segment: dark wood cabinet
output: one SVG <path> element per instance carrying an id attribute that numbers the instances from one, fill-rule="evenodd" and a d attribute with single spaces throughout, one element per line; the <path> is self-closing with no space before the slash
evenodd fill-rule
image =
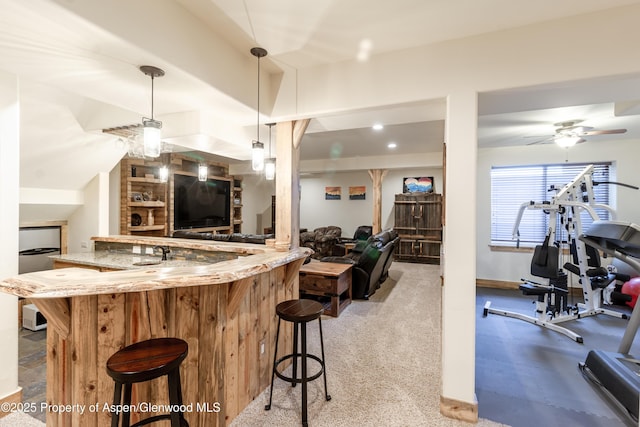
<path id="1" fill-rule="evenodd" d="M 399 235 L 400 240 L 395 252 L 395 258 L 400 261 L 418 262 L 436 264 L 440 264 L 440 248 L 442 240 L 442 195 L 435 193 L 405 193 L 396 195 L 394 206 L 395 223 L 394 228 Z"/>

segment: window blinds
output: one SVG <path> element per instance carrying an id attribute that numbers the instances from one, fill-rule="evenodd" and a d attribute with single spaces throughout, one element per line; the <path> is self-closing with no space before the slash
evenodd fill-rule
<path id="1" fill-rule="evenodd" d="M 549 191 L 552 185 L 558 190 L 573 180 L 577 174 L 583 170 L 587 164 L 552 164 L 546 165 L 492 167 L 491 174 L 491 236 L 492 244 L 499 245 L 513 246 L 517 243 L 512 238 L 513 229 L 518 212 L 522 203 L 533 201 L 538 203 L 551 200 L 557 191 Z M 549 215 L 540 210 L 525 210 L 519 228 L 520 235 L 519 239 L 521 244 L 538 244 L 543 241 L 549 226 Z M 609 173 L 610 163 L 595 164 L 592 179 L 595 183 L 609 180 Z M 596 203 L 609 204 L 609 185 L 594 185 L 594 195 Z M 582 217 L 583 230 L 587 229 L 593 219 L 584 211 Z M 601 209 L 596 210 L 601 219 L 609 219 L 606 210 Z M 558 226 L 557 231 L 558 238 L 566 239 L 565 235 L 561 233 L 562 227 Z"/>

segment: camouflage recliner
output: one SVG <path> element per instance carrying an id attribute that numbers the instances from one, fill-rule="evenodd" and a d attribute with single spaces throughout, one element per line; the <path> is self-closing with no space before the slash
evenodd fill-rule
<path id="1" fill-rule="evenodd" d="M 314 250 L 312 257 L 318 259 L 326 256 L 330 256 L 334 255 L 335 248 L 341 237 L 341 228 L 337 226 L 328 226 L 326 227 L 320 227 L 315 229 L 311 232 L 304 232 L 300 234 L 300 245 Z"/>

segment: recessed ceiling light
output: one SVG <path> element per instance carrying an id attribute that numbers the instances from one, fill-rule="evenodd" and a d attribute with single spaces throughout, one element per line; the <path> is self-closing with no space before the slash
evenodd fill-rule
<path id="1" fill-rule="evenodd" d="M 395 142 L 392 142 L 388 143 L 387 147 L 391 149 L 393 149 L 397 147 L 397 144 Z"/>
<path id="2" fill-rule="evenodd" d="M 372 126 L 373 130 L 379 131 L 383 129 L 385 127 L 382 124 L 378 123 L 377 123 Z"/>

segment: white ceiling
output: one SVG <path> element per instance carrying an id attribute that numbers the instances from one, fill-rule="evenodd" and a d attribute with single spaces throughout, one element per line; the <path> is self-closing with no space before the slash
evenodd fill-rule
<path id="1" fill-rule="evenodd" d="M 66 152 L 75 151 L 84 153 L 102 141 L 105 152 L 96 161 L 114 165 L 125 151 L 114 137 L 100 133 L 101 128 L 138 123 L 150 110 L 150 80 L 136 69 L 139 64 L 160 65 L 167 73 L 155 82 L 155 113 L 164 118 L 170 143 L 211 152 L 233 159 L 248 160 L 248 139 L 255 133 L 255 88 L 250 85 L 229 94 L 218 89 L 226 79 L 243 78 L 249 82 L 255 75 L 255 59 L 247 53 L 255 44 L 269 48 L 269 56 L 262 61 L 264 73 L 275 73 L 357 58 L 481 34 L 640 2 L 629 0 L 540 0 L 533 2 L 506 0 L 399 0 L 391 2 L 357 0 L 167 0 L 162 2 L 114 0 L 107 5 L 95 0 L 72 2 L 61 0 L 0 1 L 0 69 L 20 76 L 23 101 L 21 151 L 23 158 L 21 187 L 52 185 L 66 188 L 82 185 L 106 166 L 81 162 L 67 173 L 76 179 L 62 179 Z M 624 137 L 638 136 L 635 104 L 640 95 L 629 88 L 640 88 L 637 75 L 630 77 L 479 94 L 479 145 L 484 146 L 522 145 L 531 142 L 530 136 L 553 134 L 553 122 L 584 119 L 583 125 L 599 128 L 629 128 Z M 303 141 L 301 159 L 389 154 L 387 142 L 397 142 L 396 154 L 438 151 L 444 138 L 445 101 L 429 101 L 320 116 L 313 120 Z M 221 35 L 228 43 L 210 47 L 217 55 L 189 51 L 189 31 Z M 174 51 L 161 51 L 163 37 L 179 38 L 184 35 L 186 41 Z M 179 30 L 179 24 L 190 22 L 187 15 L 201 19 L 202 27 Z M 184 68 L 190 55 L 201 55 L 201 68 Z M 152 13 L 160 21 L 145 26 L 137 17 Z M 225 130 L 225 138 L 202 129 L 207 127 Z M 377 121 L 386 125 L 383 131 L 375 132 L 369 127 Z M 176 23 L 176 29 L 162 26 L 162 18 Z M 199 132 L 191 132 L 193 123 L 199 124 Z M 268 132 L 263 125 L 262 141 Z"/>

